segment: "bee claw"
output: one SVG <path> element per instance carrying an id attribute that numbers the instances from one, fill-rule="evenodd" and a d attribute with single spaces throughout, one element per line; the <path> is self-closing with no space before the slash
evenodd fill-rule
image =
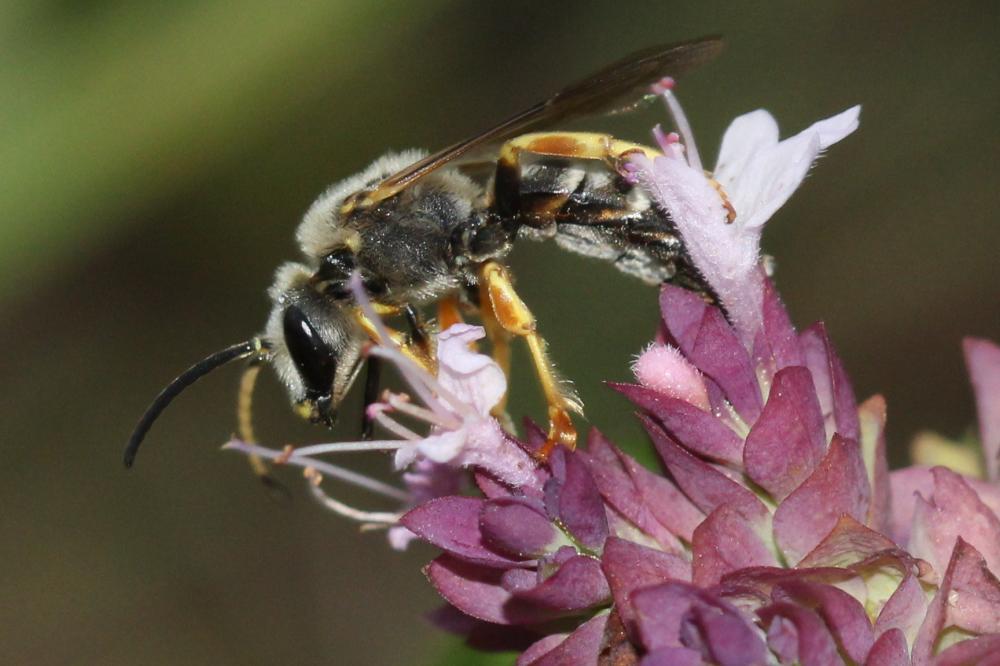
<path id="1" fill-rule="evenodd" d="M 549 412 L 550 420 L 548 433 L 545 444 L 535 454 L 536 459 L 543 463 L 547 462 L 550 456 L 557 446 L 562 446 L 570 450 L 575 450 L 577 439 L 577 431 L 567 411 L 557 406 L 549 406 Z"/>

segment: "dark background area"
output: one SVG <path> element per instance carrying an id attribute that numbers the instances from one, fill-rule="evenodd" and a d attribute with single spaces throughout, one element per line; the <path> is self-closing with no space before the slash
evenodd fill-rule
<path id="1" fill-rule="evenodd" d="M 880 391 L 888 397 L 892 456 L 901 465 L 909 438 L 922 427 L 961 435 L 975 420 L 958 344 L 965 333 L 1000 339 L 998 140 L 1000 23 L 995 2 L 555 3 L 357 2 L 147 4 L 13 0 L 0 7 L 0 443 L 0 662 L 23 664 L 202 664 L 437 663 L 469 660 L 420 618 L 439 602 L 418 571 L 432 551 L 391 552 L 380 534 L 365 534 L 311 502 L 291 469 L 283 476 L 297 497 L 287 504 L 265 495 L 237 455 L 217 452 L 234 427 L 235 368 L 219 372 L 181 398 L 158 424 L 131 474 L 121 470 L 120 453 L 130 429 L 156 391 L 190 362 L 260 330 L 268 308 L 264 292 L 278 263 L 296 256 L 292 231 L 313 196 L 390 148 L 437 147 L 475 132 L 632 49 L 718 32 L 728 41 L 723 57 L 683 81 L 679 91 L 709 164 L 730 118 L 761 106 L 773 112 L 787 135 L 856 103 L 863 104 L 861 129 L 832 150 L 767 230 L 764 249 L 778 258 L 778 286 L 798 325 L 825 319 L 861 397 Z M 526 245 L 517 251 L 511 265 L 563 371 L 577 383 L 591 421 L 628 446 L 645 446 L 626 404 L 600 384 L 629 377 L 628 361 L 649 339 L 656 321 L 655 290 L 549 245 Z M 258 403 L 259 435 L 272 444 L 328 439 L 328 435 L 296 422 L 272 377 L 265 378 Z M 597 119 L 582 126 L 641 141 L 663 116 L 659 106 L 627 119 Z M 542 405 L 523 362 L 519 362 L 511 412 L 541 417 Z M 348 462 L 375 473 L 389 469 L 388 458 L 362 457 Z M 370 497 L 331 486 L 336 496 L 367 507 Z M 356 426 L 346 421 L 334 436 L 353 439 Z"/>

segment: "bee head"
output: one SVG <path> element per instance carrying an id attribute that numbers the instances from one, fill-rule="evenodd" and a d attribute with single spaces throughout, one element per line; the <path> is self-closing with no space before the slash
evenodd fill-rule
<path id="1" fill-rule="evenodd" d="M 332 426 L 335 421 L 337 407 L 354 381 L 361 366 L 363 345 L 366 337 L 342 302 L 334 300 L 318 291 L 310 270 L 305 265 L 290 263 L 280 267 L 270 293 L 273 303 L 264 336 L 270 345 L 269 360 L 286 388 L 297 412 L 303 417 Z"/>
<path id="2" fill-rule="evenodd" d="M 344 305 L 319 292 L 308 268 L 304 265 L 291 263 L 280 268 L 270 293 L 273 303 L 265 334 L 223 349 L 194 364 L 171 382 L 160 392 L 137 423 L 126 446 L 124 460 L 126 467 L 131 467 L 142 442 L 156 419 L 180 393 L 199 379 L 222 366 L 241 359 L 271 362 L 289 392 L 297 412 L 313 421 L 334 425 L 337 407 L 356 377 L 361 364 L 363 347 L 366 337 Z"/>

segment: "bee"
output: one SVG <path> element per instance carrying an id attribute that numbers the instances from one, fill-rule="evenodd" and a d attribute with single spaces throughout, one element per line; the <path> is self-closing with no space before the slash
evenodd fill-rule
<path id="1" fill-rule="evenodd" d="M 362 172 L 328 188 L 308 209 L 296 233 L 305 259 L 280 266 L 269 293 L 273 306 L 262 334 L 216 353 L 191 367 L 162 390 L 137 424 L 125 451 L 125 466 L 131 466 L 141 442 L 157 417 L 180 392 L 210 371 L 238 359 L 251 359 L 240 392 L 240 435 L 250 440 L 249 398 L 259 365 L 270 364 L 286 388 L 298 415 L 332 427 L 341 401 L 356 380 L 365 361 L 364 346 L 380 340 L 376 328 L 358 307 L 348 283 L 355 274 L 380 314 L 405 316 L 408 331 L 389 329 L 389 334 L 412 359 L 433 369 L 432 333 L 417 308 L 437 302 L 439 329 L 459 320 L 461 309 L 477 309 L 493 345 L 493 353 L 503 370 L 509 371 L 509 341 L 525 338 L 547 405 L 549 428 L 543 458 L 558 444 L 573 449 L 577 435 L 569 412 L 581 412 L 580 402 L 558 376 L 532 314 L 515 290 L 505 261 L 518 238 L 551 239 L 568 251 L 609 261 L 621 270 L 652 284 L 668 281 L 697 286 L 701 284 L 670 217 L 623 175 L 621 166 L 631 154 L 660 155 L 654 148 L 595 133 L 540 130 L 585 115 L 628 110 L 651 96 L 649 86 L 667 76 L 676 76 L 716 56 L 722 45 L 717 37 L 639 50 L 480 134 L 432 154 L 413 151 L 384 155 Z M 366 406 L 378 393 L 378 359 L 367 357 Z"/>

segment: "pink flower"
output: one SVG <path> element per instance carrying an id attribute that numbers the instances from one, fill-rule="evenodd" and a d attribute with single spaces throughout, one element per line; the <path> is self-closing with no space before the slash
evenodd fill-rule
<path id="1" fill-rule="evenodd" d="M 858 127 L 859 105 L 817 123 L 792 137 L 779 142 L 777 122 L 766 110 L 759 110 L 737 117 L 725 132 L 714 174 L 705 175 L 688 122 L 672 91 L 672 80 L 660 87 L 682 135 L 655 133 L 665 155 L 652 160 L 638 152 L 626 168 L 633 179 L 641 182 L 661 207 L 670 214 L 693 261 L 715 293 L 746 344 L 751 344 L 760 324 L 759 318 L 762 289 L 760 279 L 760 237 L 764 225 L 797 189 L 822 151 L 852 133 Z"/>
<path id="2" fill-rule="evenodd" d="M 355 278 L 352 282 L 356 299 L 380 333 L 382 342 L 368 351 L 395 365 L 422 404 L 415 404 L 409 395 L 386 392 L 382 402 L 373 404 L 368 411 L 375 421 L 399 439 L 315 444 L 281 451 L 238 441 L 229 442 L 226 448 L 306 468 L 314 495 L 329 509 L 369 526 L 388 527 L 391 545 L 402 550 L 413 535 L 398 523 L 403 513 L 363 511 L 349 507 L 329 496 L 320 486 L 321 474 L 357 485 L 411 508 L 441 496 L 458 492 L 462 488 L 463 469 L 475 469 L 511 486 L 529 486 L 536 482 L 537 464 L 532 456 L 500 426 L 490 412 L 506 392 L 506 379 L 500 367 L 488 357 L 470 350 L 469 344 L 486 336 L 482 327 L 457 324 L 440 333 L 437 339 L 437 377 L 431 375 L 408 357 L 394 344 Z M 395 451 L 395 469 L 402 472 L 405 490 L 322 461 L 316 456 L 357 451 Z M 428 434 L 421 435 L 392 417 L 399 414 L 428 427 Z"/>
<path id="3" fill-rule="evenodd" d="M 667 98 L 686 140 L 660 134 L 664 157 L 634 159 L 629 171 L 679 229 L 692 261 L 720 301 L 711 305 L 698 293 L 665 284 L 660 295 L 662 326 L 656 340 L 634 363 L 637 384 L 613 384 L 639 411 L 662 468 L 650 471 L 594 429 L 582 451 L 556 450 L 544 465 L 531 456 L 545 435 L 529 423 L 526 443 L 517 442 L 489 413 L 507 387 L 498 366 L 467 346 L 483 334 L 479 327 L 455 326 L 439 335 L 437 377 L 414 365 L 381 330 L 382 343 L 371 351 L 397 365 L 415 398 L 389 393 L 372 411 L 375 420 L 399 439 L 314 445 L 282 452 L 236 443 L 229 446 L 297 465 L 380 492 L 402 510 L 378 513 L 347 508 L 314 486 L 317 497 L 333 510 L 363 522 L 388 527 L 395 547 L 419 537 L 443 551 L 423 570 L 447 604 L 433 620 L 475 644 L 520 650 L 519 666 L 610 663 L 673 664 L 863 664 L 867 666 L 994 663 L 1000 650 L 1000 375 L 1000 347 L 986 340 L 967 340 L 965 350 L 979 410 L 981 447 L 972 449 L 925 438 L 914 449 L 924 463 L 889 473 L 886 455 L 886 404 L 880 395 L 858 403 L 849 378 L 821 322 L 797 331 L 759 261 L 761 227 L 790 196 L 821 151 L 857 128 L 857 106 L 780 143 L 772 117 L 763 110 L 739 117 L 726 133 L 714 177 L 704 175 L 685 118 L 668 90 Z M 315 456 L 357 450 L 393 451 L 406 488 L 386 484 L 322 462 Z M 428 427 L 421 435 L 397 420 L 401 415 Z M 964 474 L 939 463 L 961 459 Z"/>
<path id="4" fill-rule="evenodd" d="M 419 458 L 460 467 L 476 466 L 491 472 L 504 482 L 519 486 L 529 481 L 535 465 L 528 454 L 510 440 L 490 411 L 506 393 L 506 378 L 498 365 L 488 357 L 470 350 L 469 345 L 486 336 L 482 327 L 457 324 L 438 335 L 438 374 L 435 382 L 430 382 L 426 373 L 412 373 L 416 381 L 425 381 L 429 391 L 437 390 L 432 409 L 435 415 L 413 412 L 413 416 L 423 416 L 431 425 L 430 435 L 413 440 L 413 445 L 397 448 L 395 462 L 397 469 L 406 468 Z M 390 402 L 377 408 L 394 407 L 405 412 L 404 404 L 390 398 Z"/>
<path id="5" fill-rule="evenodd" d="M 973 663 L 1000 647 L 1000 584 L 992 572 L 1000 570 L 1000 490 L 943 468 L 916 467 L 889 474 L 885 450 L 885 402 L 879 395 L 860 403 L 821 323 L 798 333 L 759 264 L 759 229 L 794 190 L 821 149 L 855 129 L 856 107 L 780 144 L 771 117 L 761 112 L 738 119 L 727 133 L 716 175 L 737 215 L 730 223 L 723 195 L 683 155 L 675 140 L 664 140 L 665 157 L 639 164 L 638 179 L 678 225 L 696 266 L 720 298 L 721 308 L 684 289 L 666 285 L 661 293 L 662 340 L 641 353 L 634 367 L 639 385 L 612 385 L 645 412 L 643 419 L 666 473 L 650 472 L 594 430 L 581 457 L 602 500 L 607 524 L 606 536 L 583 549 L 576 541 L 557 550 L 566 556 L 598 558 L 611 600 L 602 611 L 599 595 L 573 595 L 602 588 L 589 578 L 565 577 L 559 595 L 580 600 L 563 610 L 580 622 L 572 632 L 546 633 L 550 615 L 523 614 L 521 600 L 505 584 L 509 574 L 491 576 L 454 546 L 432 539 L 465 565 L 443 578 L 436 563 L 427 573 L 451 605 L 480 620 L 539 632 L 541 638 L 522 653 L 518 664 L 597 663 L 599 656 L 649 664 L 855 663 L 860 664 Z M 988 461 L 996 462 L 1000 353 L 990 342 L 966 343 L 979 404 Z M 472 542 L 489 543 L 482 524 L 467 519 Z M 545 571 L 541 566 L 529 579 L 537 586 Z M 511 522 L 505 540 L 518 541 Z"/>

